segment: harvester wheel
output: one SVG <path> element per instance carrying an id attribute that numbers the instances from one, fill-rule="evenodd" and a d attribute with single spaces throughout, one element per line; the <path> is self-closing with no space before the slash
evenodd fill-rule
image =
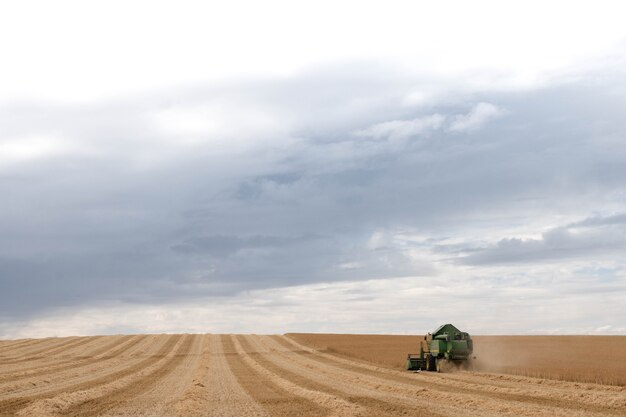
<path id="1" fill-rule="evenodd" d="M 432 372 L 436 371 L 436 358 L 430 355 L 427 358 L 427 365 L 426 363 L 427 370 Z"/>

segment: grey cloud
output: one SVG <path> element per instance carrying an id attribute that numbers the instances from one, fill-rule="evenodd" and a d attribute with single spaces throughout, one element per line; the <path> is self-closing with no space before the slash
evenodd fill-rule
<path id="1" fill-rule="evenodd" d="M 431 130 L 436 130 L 440 128 L 446 118 L 439 114 L 432 115 L 411 120 L 396 120 L 380 123 L 370 126 L 365 129 L 354 132 L 358 136 L 379 139 L 383 138 L 393 140 L 403 139 L 422 134 Z"/>
<path id="2" fill-rule="evenodd" d="M 416 230 L 433 237 L 464 235 L 469 227 L 497 227 L 504 222 L 522 223 L 530 217 L 570 212 L 586 215 L 620 205 L 626 182 L 625 126 L 618 111 L 626 98 L 612 94 L 611 85 L 563 86 L 516 94 L 500 92 L 442 94 L 438 101 L 422 107 L 406 106 L 405 95 L 431 82 L 358 67 L 213 88 L 200 86 L 81 106 L 3 103 L 0 107 L 1 142 L 42 134 L 64 139 L 62 152 L 15 161 L 0 158 L 0 286 L 0 316 L 34 313 L 54 307 L 123 299 L 137 303 L 217 295 L 231 295 L 244 290 L 317 282 L 436 274 L 432 261 L 410 258 L 438 247 L 369 249 L 368 240 L 377 229 Z M 547 234 L 538 241 L 504 240 L 493 248 L 473 247 L 464 262 L 484 265 L 495 263 L 582 255 L 610 235 L 612 248 L 621 248 L 621 234 L 595 228 L 579 237 L 566 227 Z M 508 111 L 483 123 L 480 128 L 454 132 L 438 127 L 421 136 L 416 126 L 398 124 L 411 140 L 389 141 L 394 121 L 418 121 L 438 113 L 447 120 L 470 114 L 477 104 L 485 102 Z M 165 110 L 199 108 L 199 117 L 211 116 L 213 109 L 225 120 L 218 133 L 160 130 L 153 116 Z M 373 126 L 383 126 L 376 138 L 354 135 Z M 591 219 L 577 227 L 596 226 Z"/>
<path id="3" fill-rule="evenodd" d="M 483 247 L 465 248 L 457 246 L 447 252 L 461 254 L 459 261 L 466 264 L 477 265 L 509 263 L 520 263 L 577 258 L 582 259 L 601 256 L 614 258 L 626 250 L 626 216 L 622 214 L 604 217 L 596 216 L 564 226 L 554 228 L 542 234 L 541 239 L 504 238 L 492 247 Z"/>
<path id="4" fill-rule="evenodd" d="M 504 110 L 490 103 L 482 102 L 474 106 L 468 114 L 455 116 L 454 121 L 450 124 L 449 129 L 451 131 L 455 131 L 459 132 L 469 130 L 477 129 L 490 120 L 503 114 Z"/>
<path id="5" fill-rule="evenodd" d="M 179 244 L 172 247 L 173 250 L 184 253 L 206 253 L 213 256 L 222 257 L 230 255 L 247 248 L 279 248 L 304 242 L 319 237 L 313 236 L 306 236 L 293 238 L 276 236 L 261 236 L 259 235 L 248 237 L 226 236 L 218 235 L 216 236 L 211 236 L 190 238 Z"/>
<path id="6" fill-rule="evenodd" d="M 619 225 L 626 224 L 626 213 L 621 213 L 608 216 L 597 216 L 589 217 L 579 222 L 571 223 L 568 227 L 572 228 L 579 227 L 609 226 L 614 225 Z"/>

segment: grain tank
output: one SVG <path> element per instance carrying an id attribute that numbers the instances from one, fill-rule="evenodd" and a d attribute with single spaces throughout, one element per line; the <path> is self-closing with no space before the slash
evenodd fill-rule
<path id="1" fill-rule="evenodd" d="M 473 350 L 473 342 L 469 334 L 461 331 L 451 324 L 445 324 L 440 326 L 431 334 L 427 334 L 420 342 L 420 354 L 408 354 L 407 361 L 407 370 L 424 370 L 441 372 L 441 370 L 451 365 L 468 369 Z"/>

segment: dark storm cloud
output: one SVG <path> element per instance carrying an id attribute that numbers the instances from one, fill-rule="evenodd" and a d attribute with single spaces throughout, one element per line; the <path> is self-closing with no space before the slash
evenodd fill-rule
<path id="1" fill-rule="evenodd" d="M 403 100 L 408 92 L 432 81 L 409 79 L 378 71 L 361 70 L 306 74 L 297 78 L 209 88 L 189 88 L 138 98 L 81 106 L 4 103 L 0 108 L 1 139 L 7 152 L 0 156 L 0 286 L 0 315 L 9 316 L 59 306 L 115 299 L 137 302 L 232 294 L 244 290 L 325 281 L 394 277 L 435 273 L 428 260 L 416 260 L 409 250 L 437 252 L 436 241 L 424 247 L 401 247 L 392 242 L 371 244 L 377 230 L 409 230 L 435 236 L 452 233 L 460 236 L 468 226 L 521 223 L 530 217 L 577 206 L 588 215 L 619 199 L 626 183 L 626 128 L 619 113 L 626 98 L 611 92 L 611 85 L 564 86 L 524 93 L 452 93 L 444 91 L 428 106 L 412 107 Z M 550 258 L 579 256 L 608 236 L 612 250 L 622 247 L 622 232 L 611 232 L 603 226 L 621 224 L 623 217 L 597 217 L 551 231 L 536 240 L 505 239 L 493 247 L 464 247 L 466 263 L 485 265 Z M 573 228 L 589 227 L 590 231 L 574 235 Z M 41 155 L 16 141 L 46 151 Z M 214 116 L 225 123 L 206 123 Z"/>

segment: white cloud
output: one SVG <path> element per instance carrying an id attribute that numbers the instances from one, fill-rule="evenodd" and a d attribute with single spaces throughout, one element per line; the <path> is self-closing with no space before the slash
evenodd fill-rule
<path id="1" fill-rule="evenodd" d="M 5 160 L 24 160 L 35 159 L 61 153 L 65 150 L 62 142 L 55 138 L 50 136 L 32 136 L 13 139 L 2 139 L 0 142 L 0 154 Z"/>
<path id="2" fill-rule="evenodd" d="M 439 129 L 443 124 L 445 117 L 439 114 L 434 114 L 429 116 L 417 118 L 412 120 L 395 120 L 376 124 L 362 130 L 356 131 L 355 135 L 363 137 L 370 137 L 376 139 L 388 139 L 391 141 L 398 141 L 430 131 Z"/>
<path id="3" fill-rule="evenodd" d="M 152 115 L 154 123 L 163 134 L 176 135 L 179 139 L 181 135 L 195 137 L 208 135 L 216 132 L 218 127 L 210 108 L 205 108 L 201 107 L 195 108 L 168 108 L 158 111 Z"/>
<path id="4" fill-rule="evenodd" d="M 475 105 L 470 112 L 464 115 L 458 115 L 450 125 L 448 129 L 451 131 L 459 132 L 477 129 L 481 127 L 489 121 L 503 114 L 504 110 L 490 103 L 482 102 Z"/>
<path id="5" fill-rule="evenodd" d="M 437 113 L 431 115 L 408 120 L 393 120 L 375 124 L 363 129 L 354 132 L 355 136 L 377 139 L 385 139 L 392 143 L 399 144 L 414 136 L 424 135 L 430 132 L 442 129 L 455 132 L 461 132 L 474 130 L 480 128 L 490 121 L 504 114 L 505 110 L 493 104 L 485 102 L 480 102 L 473 106 L 471 110 L 466 114 L 461 114 L 453 116 L 447 116 Z"/>
<path id="6" fill-rule="evenodd" d="M 363 265 L 361 263 L 357 262 L 345 262 L 338 265 L 339 270 L 340 269 L 349 270 L 362 268 Z"/>
<path id="7" fill-rule="evenodd" d="M 389 231 L 383 230 L 378 230 L 373 232 L 368 240 L 367 246 L 370 250 L 374 250 L 383 249 L 387 247 L 391 244 L 393 239 L 393 235 Z"/>
<path id="8" fill-rule="evenodd" d="M 45 133 L 46 134 L 34 134 L 16 137 L 4 137 L 0 136 L 0 169 L 13 167 L 23 163 L 27 163 L 60 156 L 72 156 L 93 154 L 96 150 L 87 144 L 82 144 L 57 135 Z"/>
<path id="9" fill-rule="evenodd" d="M 276 142 L 288 132 L 289 123 L 286 118 L 267 105 L 257 105 L 252 97 L 246 99 L 229 97 L 228 95 L 216 95 L 208 98 L 205 103 L 173 106 L 166 106 L 150 112 L 148 116 L 148 122 L 162 141 L 178 144 L 196 144 L 221 142 L 219 146 L 232 148 L 249 147 L 260 136 L 268 135 L 274 137 Z"/>

